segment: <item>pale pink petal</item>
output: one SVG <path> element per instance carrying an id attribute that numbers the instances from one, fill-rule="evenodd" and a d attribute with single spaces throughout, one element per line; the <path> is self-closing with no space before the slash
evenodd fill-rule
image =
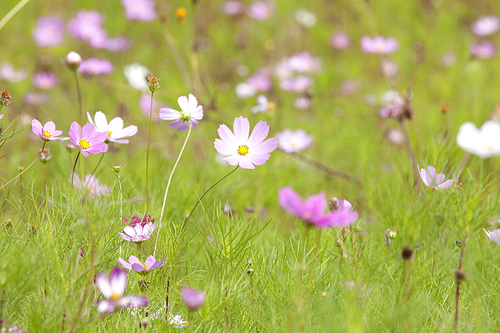
<path id="1" fill-rule="evenodd" d="M 55 123 L 52 121 L 47 121 L 43 127 L 44 130 L 52 134 L 54 134 L 54 132 L 56 128 Z"/>
<path id="2" fill-rule="evenodd" d="M 248 157 L 249 156 L 241 156 L 239 164 L 240 167 L 246 169 L 255 169 L 255 166 L 253 165 Z"/>
<path id="3" fill-rule="evenodd" d="M 260 144 L 252 148 L 252 153 L 259 154 L 271 153 L 273 151 L 278 147 L 278 143 L 276 138 L 273 137 L 268 139 Z"/>
<path id="4" fill-rule="evenodd" d="M 305 207 L 300 196 L 290 187 L 279 188 L 278 195 L 278 200 L 280 205 L 284 210 L 293 215 L 300 216 L 304 213 Z"/>
<path id="5" fill-rule="evenodd" d="M 113 301 L 105 300 L 100 300 L 97 306 L 97 311 L 100 313 L 110 313 L 114 312 L 116 305 L 117 304 Z"/>
<path id="6" fill-rule="evenodd" d="M 119 263 L 125 268 L 131 270 L 132 268 L 131 264 L 127 262 L 123 259 L 120 257 L 118 260 Z"/>
<path id="7" fill-rule="evenodd" d="M 454 181 L 451 179 L 449 180 L 448 180 L 438 186 L 439 189 L 446 189 L 453 185 Z"/>
<path id="8" fill-rule="evenodd" d="M 248 119 L 240 116 L 241 117 L 234 119 L 233 130 L 234 136 L 236 137 L 238 144 L 242 145 L 246 145 L 249 137 L 250 125 Z"/>
<path id="9" fill-rule="evenodd" d="M 102 272 L 97 275 L 95 279 L 95 283 L 97 287 L 104 297 L 109 298 L 110 298 L 113 292 L 111 285 L 107 277 L 105 272 Z"/>
<path id="10" fill-rule="evenodd" d="M 34 134 L 41 136 L 43 136 L 43 127 L 41 123 L 37 119 L 33 119 L 31 123 L 32 125 L 32 130 Z"/>
<path id="11" fill-rule="evenodd" d="M 218 153 L 225 156 L 232 155 L 237 151 L 237 147 L 236 149 L 235 146 L 232 146 L 228 143 L 219 139 L 215 139 L 214 146 Z"/>
<path id="12" fill-rule="evenodd" d="M 264 141 L 267 136 L 269 133 L 269 127 L 266 122 L 262 121 L 259 121 L 255 126 L 248 140 L 248 145 L 250 149 L 258 145 L 263 141 Z"/>
<path id="13" fill-rule="evenodd" d="M 255 165 L 259 166 L 265 164 L 266 161 L 270 158 L 270 154 L 262 154 L 250 153 L 246 155 L 250 162 Z"/>
<path id="14" fill-rule="evenodd" d="M 241 155 L 237 154 L 230 156 L 223 159 L 224 160 L 228 162 L 229 164 L 233 166 L 238 165 L 241 159 Z"/>
<path id="15" fill-rule="evenodd" d="M 218 133 L 221 139 L 225 142 L 231 145 L 238 147 L 239 143 L 236 138 L 231 131 L 225 124 L 221 124 L 218 130 Z"/>

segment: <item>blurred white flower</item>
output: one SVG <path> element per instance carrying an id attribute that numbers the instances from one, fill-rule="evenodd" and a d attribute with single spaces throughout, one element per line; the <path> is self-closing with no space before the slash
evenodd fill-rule
<path id="1" fill-rule="evenodd" d="M 257 98 L 257 103 L 259 104 L 251 108 L 251 113 L 256 113 L 261 112 L 266 113 L 275 109 L 275 103 L 269 101 L 266 96 L 260 94 Z"/>
<path id="2" fill-rule="evenodd" d="M 130 86 L 136 89 L 143 91 L 149 91 L 149 88 L 146 82 L 146 79 L 150 72 L 147 67 L 143 66 L 136 62 L 136 63 L 131 64 L 124 67 L 124 74 Z"/>
<path id="3" fill-rule="evenodd" d="M 462 124 L 457 135 L 457 145 L 467 152 L 478 156 L 483 159 L 492 157 L 500 154 L 500 124 L 498 121 L 488 120 L 478 130 L 474 123 L 468 122 Z"/>
<path id="4" fill-rule="evenodd" d="M 309 28 L 313 26 L 317 22 L 317 18 L 315 14 L 309 11 L 302 9 L 297 9 L 295 12 L 295 18 L 297 22 L 304 26 Z"/>
<path id="5" fill-rule="evenodd" d="M 480 17 L 477 21 L 475 21 L 471 27 L 472 32 L 477 35 L 483 37 L 492 35 L 499 31 L 500 27 L 500 21 L 498 17 L 493 15 L 489 16 L 484 16 Z"/>
<path id="6" fill-rule="evenodd" d="M 249 98 L 255 95 L 256 94 L 256 90 L 253 85 L 252 85 L 248 83 L 239 83 L 236 87 L 236 93 L 238 97 L 246 99 L 247 98 Z"/>

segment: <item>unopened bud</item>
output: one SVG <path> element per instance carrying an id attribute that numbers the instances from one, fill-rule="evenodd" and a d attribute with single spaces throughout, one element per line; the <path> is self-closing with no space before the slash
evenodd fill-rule
<path id="1" fill-rule="evenodd" d="M 82 60 L 81 56 L 77 53 L 73 51 L 70 51 L 66 56 L 66 63 L 71 70 L 75 70 L 76 71 L 79 67 L 82 61 Z"/>
<path id="2" fill-rule="evenodd" d="M 410 248 L 406 246 L 402 248 L 402 254 L 401 254 L 403 259 L 406 260 L 407 260 L 411 259 L 413 254 L 413 250 Z"/>
<path id="3" fill-rule="evenodd" d="M 457 268 L 454 273 L 455 275 L 456 281 L 459 282 L 463 281 L 466 277 L 467 275 L 463 270 L 462 268 Z"/>
<path id="4" fill-rule="evenodd" d="M 43 163 L 47 163 L 51 158 L 52 157 L 50 153 L 50 149 L 48 148 L 44 148 L 42 151 L 41 147 L 38 151 L 38 156 L 39 160 Z"/>
<path id="5" fill-rule="evenodd" d="M 349 232 L 346 228 L 342 228 L 341 231 L 341 235 L 344 241 L 345 239 L 346 241 L 347 235 L 348 237 Z"/>
<path id="6" fill-rule="evenodd" d="M 247 273 L 249 276 L 253 275 L 254 271 L 254 269 L 253 268 L 249 268 L 247 271 Z"/>
<path id="7" fill-rule="evenodd" d="M 12 226 L 12 221 L 11 219 L 7 219 L 3 221 L 3 222 L 5 226 L 6 227 L 8 228 Z"/>
<path id="8" fill-rule="evenodd" d="M 141 319 L 140 323 L 140 327 L 142 328 L 146 328 L 149 324 L 149 318 L 147 317 L 145 317 Z"/>
<path id="9" fill-rule="evenodd" d="M 180 23 L 184 23 L 185 17 L 186 19 L 187 11 L 186 9 L 182 7 L 178 7 L 176 10 L 176 14 L 177 18 Z"/>
<path id="10" fill-rule="evenodd" d="M 120 172 L 122 167 L 121 165 L 116 165 L 118 166 L 114 166 L 113 169 L 114 172 L 118 173 Z"/>
<path id="11" fill-rule="evenodd" d="M 74 145 L 70 143 L 71 144 L 67 144 L 66 146 L 66 150 L 71 153 L 75 148 L 75 147 Z"/>
<path id="12" fill-rule="evenodd" d="M 457 240 L 455 243 L 458 248 L 462 248 L 463 242 L 462 240 Z"/>
<path id="13" fill-rule="evenodd" d="M 24 171 L 24 167 L 22 166 L 18 166 L 18 171 L 20 172 Z"/>
<path id="14" fill-rule="evenodd" d="M 342 247 L 342 242 L 338 237 L 335 241 L 335 246 L 340 247 Z"/>
<path id="15" fill-rule="evenodd" d="M 391 239 L 395 239 L 397 235 L 397 228 L 396 226 L 392 226 L 394 227 L 389 228 L 387 232 L 388 237 Z"/>
<path id="16" fill-rule="evenodd" d="M 156 91 L 161 87 L 159 83 L 160 81 L 160 79 L 154 76 L 148 76 L 146 79 L 146 81 L 148 85 L 148 87 L 151 92 L 155 92 Z"/>
<path id="17" fill-rule="evenodd" d="M 12 99 L 8 92 L 5 90 L 1 92 L 0 97 L 0 110 L 3 106 L 7 106 L 11 103 Z"/>

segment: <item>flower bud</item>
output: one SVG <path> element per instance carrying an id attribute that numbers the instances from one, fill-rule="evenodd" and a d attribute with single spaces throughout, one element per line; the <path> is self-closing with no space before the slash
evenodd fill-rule
<path id="1" fill-rule="evenodd" d="M 18 166 L 18 171 L 20 172 L 24 171 L 25 168 L 22 166 Z"/>
<path id="2" fill-rule="evenodd" d="M 45 164 L 46 163 L 51 159 L 50 149 L 46 148 L 45 147 L 42 151 L 41 147 L 38 151 L 38 157 L 40 161 L 41 162 Z"/>
<path id="3" fill-rule="evenodd" d="M 397 235 L 397 228 L 396 226 L 392 226 L 394 227 L 389 228 L 387 232 L 388 237 L 391 239 L 395 239 Z"/>
<path id="4" fill-rule="evenodd" d="M 335 241 L 335 246 L 340 247 L 338 248 L 342 247 L 342 242 L 338 237 Z"/>
<path id="5" fill-rule="evenodd" d="M 70 143 L 66 145 L 66 150 L 71 153 L 75 148 L 76 147 L 72 144 Z"/>
<path id="6" fill-rule="evenodd" d="M 3 106 L 7 106 L 11 103 L 12 99 L 8 92 L 5 90 L 1 92 L 0 97 L 0 110 Z"/>
<path id="7" fill-rule="evenodd" d="M 249 268 L 247 271 L 247 274 L 250 276 L 252 276 L 254 272 L 254 269 L 253 268 Z"/>
<path id="8" fill-rule="evenodd" d="M 161 87 L 159 83 L 160 81 L 160 79 L 154 76 L 148 76 L 146 79 L 146 81 L 148 85 L 148 87 L 151 92 L 155 92 L 156 91 Z"/>
<path id="9" fill-rule="evenodd" d="M 348 236 L 349 232 L 346 228 L 342 228 L 341 231 L 341 235 L 344 241 L 345 240 L 346 240 Z"/>
<path id="10" fill-rule="evenodd" d="M 121 165 L 118 165 L 113 167 L 113 171 L 116 173 L 119 173 L 120 172 L 122 167 Z"/>
<path id="11" fill-rule="evenodd" d="M 82 61 L 82 60 L 81 56 L 77 53 L 73 51 L 70 51 L 66 56 L 66 63 L 71 70 L 75 70 L 76 71 L 79 67 Z"/>

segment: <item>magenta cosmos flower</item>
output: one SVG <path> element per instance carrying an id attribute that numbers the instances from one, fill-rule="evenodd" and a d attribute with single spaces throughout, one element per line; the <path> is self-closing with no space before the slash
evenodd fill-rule
<path id="1" fill-rule="evenodd" d="M 256 165 L 262 165 L 270 158 L 270 153 L 278 147 L 277 139 L 273 137 L 265 140 L 269 132 L 269 127 L 264 121 L 260 121 L 254 128 L 249 137 L 250 129 L 250 125 L 247 118 L 239 117 L 234 120 L 233 128 L 234 134 L 226 125 L 221 124 L 218 130 L 219 135 L 221 139 L 215 139 L 214 146 L 218 153 L 226 157 L 223 159 L 231 165 L 238 165 L 243 168 L 248 169 L 254 169 Z"/>
<path id="2" fill-rule="evenodd" d="M 479 43 L 474 43 L 470 45 L 469 50 L 472 56 L 477 59 L 486 60 L 491 58 L 497 54 L 497 48 L 491 41 L 485 40 Z"/>
<path id="3" fill-rule="evenodd" d="M 37 18 L 37 22 L 35 27 L 32 32 L 33 39 L 38 46 L 45 47 L 51 47 L 55 46 L 62 45 L 64 40 L 64 24 L 62 20 L 56 17 L 48 16 Z"/>
<path id="4" fill-rule="evenodd" d="M 483 228 L 484 231 L 487 235 L 490 240 L 497 244 L 498 244 L 499 239 L 500 235 L 500 229 L 494 230 L 490 232 Z"/>
<path id="5" fill-rule="evenodd" d="M 393 37 L 388 37 L 386 38 L 382 36 L 376 36 L 372 38 L 368 36 L 363 36 L 361 39 L 361 50 L 366 53 L 381 55 L 385 55 L 390 54 L 396 51 L 400 48 L 400 43 Z"/>
<path id="6" fill-rule="evenodd" d="M 198 309 L 200 307 L 204 304 L 206 298 L 206 294 L 203 292 L 187 286 L 183 286 L 181 290 L 182 299 L 183 301 L 189 309 L 194 310 Z"/>
<path id="7" fill-rule="evenodd" d="M 309 197 L 303 202 L 300 196 L 290 187 L 283 187 L 278 192 L 278 200 L 282 208 L 289 213 L 298 217 L 304 221 L 319 228 L 339 228 L 347 226 L 356 221 L 358 217 L 358 213 L 355 211 L 351 211 L 351 207 L 344 207 L 334 211 L 325 214 L 325 210 L 327 206 L 326 196 L 323 192 Z"/>
<path id="8" fill-rule="evenodd" d="M 445 175 L 443 174 L 436 174 L 436 169 L 432 166 L 428 166 L 427 169 L 420 169 L 420 175 L 423 182 L 426 186 L 435 189 L 446 189 L 450 187 L 453 183 L 452 179 L 445 181 Z"/>
<path id="9" fill-rule="evenodd" d="M 156 19 L 157 15 L 156 10 L 155 12 L 156 1 L 152 0 L 120 0 L 125 10 L 125 17 L 129 20 L 134 21 L 145 22 L 152 21 Z"/>
<path id="10" fill-rule="evenodd" d="M 159 115 L 160 119 L 165 120 L 174 120 L 169 125 L 170 127 L 175 128 L 179 131 L 183 131 L 190 127 L 195 127 L 203 117 L 203 106 L 199 105 L 197 100 L 195 96 L 189 93 L 189 98 L 185 96 L 180 96 L 177 100 L 181 111 L 165 107 L 159 110 Z"/>
<path id="11" fill-rule="evenodd" d="M 278 141 L 278 147 L 282 150 L 288 154 L 298 152 L 310 146 L 313 140 L 313 136 L 307 134 L 304 130 L 300 129 L 293 131 L 289 129 L 285 129 L 281 132 L 276 134 L 276 137 Z"/>
<path id="12" fill-rule="evenodd" d="M 151 219 L 151 217 L 146 218 L 145 216 L 142 221 L 138 216 L 134 216 L 131 220 L 130 224 L 123 229 L 123 232 L 119 233 L 122 238 L 127 241 L 138 243 L 142 242 L 150 238 L 156 227 L 154 220 Z M 124 219 L 124 223 L 128 221 L 127 219 Z"/>
<path id="13" fill-rule="evenodd" d="M 108 279 L 105 272 L 101 272 L 96 276 L 95 283 L 99 290 L 106 299 L 98 302 L 97 311 L 101 313 L 111 313 L 115 311 L 115 309 L 125 307 L 142 307 L 148 304 L 147 298 L 139 295 L 132 295 L 124 296 L 127 284 L 127 279 L 128 279 L 126 271 L 118 267 L 117 267 L 112 270 Z"/>
<path id="14" fill-rule="evenodd" d="M 54 122 L 50 121 L 46 122 L 43 126 L 37 119 L 33 119 L 31 123 L 32 123 L 32 129 L 33 133 L 41 137 L 45 141 L 64 141 L 69 140 L 69 137 L 58 137 L 64 132 L 61 130 L 57 130 Z"/>
<path id="15" fill-rule="evenodd" d="M 33 85 L 38 89 L 43 90 L 49 90 L 55 87 L 55 86 L 57 82 L 57 78 L 55 74 L 51 72 L 45 72 L 41 71 L 43 72 L 38 72 L 33 75 L 32 80 Z"/>
<path id="16" fill-rule="evenodd" d="M 89 59 L 82 61 L 77 71 L 77 72 L 83 76 L 87 76 L 87 77 L 99 75 L 104 75 L 109 74 L 113 72 L 114 68 L 111 62 L 107 60 L 102 60 L 95 58 L 89 58 Z"/>
<path id="17" fill-rule="evenodd" d="M 88 123 L 82 128 L 77 122 L 73 122 L 68 132 L 71 142 L 76 146 L 80 148 L 80 152 L 87 158 L 89 154 L 97 154 L 103 152 L 107 152 L 108 146 L 105 142 L 107 137 L 106 133 L 97 132 L 95 126 L 92 124 Z"/>
<path id="18" fill-rule="evenodd" d="M 158 261 L 152 256 L 147 257 L 143 266 L 142 262 L 136 257 L 132 255 L 128 258 L 128 262 L 121 258 L 118 259 L 118 261 L 124 268 L 138 272 L 142 274 L 146 274 L 155 269 L 162 267 L 165 263 L 162 261 Z"/>
<path id="19" fill-rule="evenodd" d="M 85 11 L 87 10 L 80 10 L 77 14 L 70 19 L 68 23 L 68 29 L 71 36 L 96 48 L 102 48 L 102 41 L 107 40 L 107 31 L 102 28 L 102 25 L 105 19 L 103 14 L 95 10 Z"/>

